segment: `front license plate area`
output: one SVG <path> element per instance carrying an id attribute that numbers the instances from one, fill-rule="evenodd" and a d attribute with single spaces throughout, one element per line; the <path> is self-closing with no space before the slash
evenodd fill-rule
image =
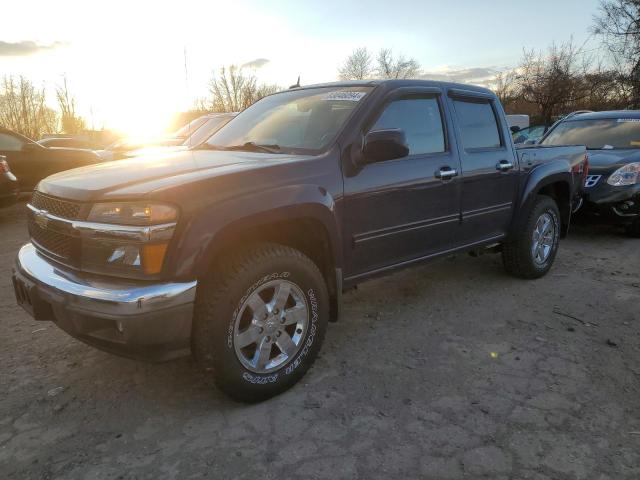
<path id="1" fill-rule="evenodd" d="M 17 303 L 36 320 L 53 320 L 52 310 L 50 305 L 39 297 L 36 284 L 14 273 L 12 277 L 15 295 Z"/>

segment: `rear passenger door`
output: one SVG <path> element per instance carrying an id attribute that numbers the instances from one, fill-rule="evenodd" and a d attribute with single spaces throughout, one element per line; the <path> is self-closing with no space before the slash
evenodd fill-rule
<path id="1" fill-rule="evenodd" d="M 449 247 L 459 222 L 459 194 L 457 174 L 459 167 L 457 153 L 449 146 L 447 123 L 444 116 L 443 101 L 440 94 L 402 89 L 391 93 L 378 112 L 365 122 L 362 135 L 374 130 L 401 129 L 405 132 L 410 152 L 407 157 L 365 165 L 355 175 L 345 178 L 345 218 L 344 225 L 345 251 L 352 252 L 347 257 L 347 277 L 356 277 L 400 263 L 435 254 Z M 441 170 L 445 170 L 448 175 L 440 175 Z"/>
<path id="2" fill-rule="evenodd" d="M 506 234 L 510 224 L 518 187 L 518 169 L 511 141 L 506 138 L 505 128 L 499 120 L 499 108 L 493 96 L 479 92 L 451 91 L 449 96 L 456 118 L 456 128 L 462 172 L 461 179 L 461 208 L 462 220 L 455 245 L 467 245 L 492 239 L 498 239 Z"/>

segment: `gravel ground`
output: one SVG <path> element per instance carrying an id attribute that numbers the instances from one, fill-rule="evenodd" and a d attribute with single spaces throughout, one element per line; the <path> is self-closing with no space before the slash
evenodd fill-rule
<path id="1" fill-rule="evenodd" d="M 345 295 L 344 313 L 339 323 L 330 326 L 320 358 L 300 384 L 281 396 L 251 407 L 231 402 L 215 389 L 209 379 L 196 371 L 190 358 L 153 366 L 99 352 L 67 336 L 50 323 L 33 321 L 15 305 L 9 276 L 14 255 L 27 236 L 22 204 L 0 212 L 0 235 L 4 243 L 0 258 L 0 478 L 129 479 L 188 478 L 276 478 L 569 479 L 640 479 L 640 240 L 629 239 L 611 229 L 577 226 L 563 243 L 555 266 L 548 276 L 536 281 L 513 280 L 502 271 L 499 256 L 488 255 L 475 259 L 463 255 L 430 265 L 417 267 L 367 283 Z"/>

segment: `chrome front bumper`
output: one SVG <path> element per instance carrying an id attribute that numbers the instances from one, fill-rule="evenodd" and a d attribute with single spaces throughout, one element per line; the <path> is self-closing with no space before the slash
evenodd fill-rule
<path id="1" fill-rule="evenodd" d="M 17 302 L 37 320 L 50 320 L 71 335 L 98 348 L 126 356 L 162 361 L 190 353 L 191 326 L 197 282 L 165 283 L 146 283 L 80 274 L 58 267 L 39 255 L 32 244 L 27 244 L 19 251 L 13 273 Z"/>

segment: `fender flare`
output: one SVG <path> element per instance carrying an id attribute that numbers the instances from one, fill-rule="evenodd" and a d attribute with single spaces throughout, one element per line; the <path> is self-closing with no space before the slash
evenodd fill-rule
<path id="1" fill-rule="evenodd" d="M 331 255 L 335 268 L 342 268 L 342 244 L 336 214 L 336 201 L 322 186 L 304 184 L 279 187 L 233 198 L 204 207 L 194 214 L 183 228 L 178 236 L 176 246 L 172 250 L 177 255 L 169 260 L 177 278 L 196 278 L 208 268 L 217 253 L 216 244 L 231 232 L 239 232 L 243 230 L 284 221 L 301 220 L 313 220 L 320 223 L 326 231 Z"/>
<path id="2" fill-rule="evenodd" d="M 546 187 L 555 184 L 564 184 L 569 192 L 569 197 L 566 205 L 558 205 L 563 222 L 562 229 L 562 236 L 566 235 L 570 221 L 572 208 L 571 205 L 573 189 L 573 176 L 569 162 L 562 160 L 557 160 L 544 164 L 540 165 L 531 170 L 524 183 L 518 205 L 516 217 L 512 223 L 511 233 L 514 233 L 520 227 L 520 223 L 524 220 L 524 216 L 532 207 L 539 192 Z"/>

